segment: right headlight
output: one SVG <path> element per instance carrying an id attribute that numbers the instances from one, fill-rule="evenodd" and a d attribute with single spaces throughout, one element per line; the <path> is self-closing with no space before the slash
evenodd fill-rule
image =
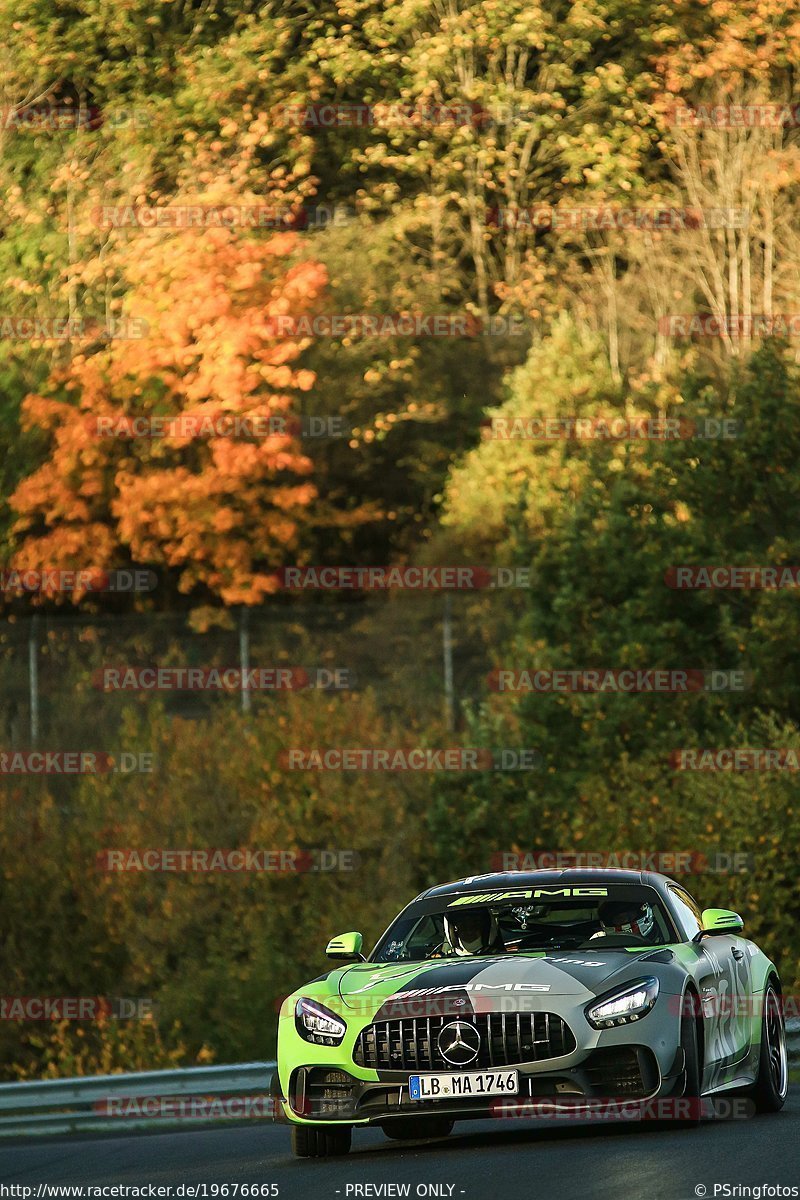
<path id="1" fill-rule="evenodd" d="M 329 1009 L 317 1001 L 303 997 L 296 1002 L 295 1011 L 295 1026 L 301 1037 L 310 1042 L 330 1046 L 339 1045 L 343 1040 L 346 1030 L 346 1023 Z"/>
<path id="2" fill-rule="evenodd" d="M 607 1028 L 624 1025 L 639 1019 L 648 1013 L 654 1005 L 659 992 L 659 983 L 655 977 L 648 977 L 633 984 L 628 984 L 586 1007 L 584 1011 L 589 1023 L 597 1029 Z"/>

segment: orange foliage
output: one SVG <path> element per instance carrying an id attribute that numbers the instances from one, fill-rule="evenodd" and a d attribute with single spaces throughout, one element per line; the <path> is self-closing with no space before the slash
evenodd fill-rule
<path id="1" fill-rule="evenodd" d="M 743 87 L 750 90 L 754 85 L 759 88 L 761 101 L 783 101 L 787 96 L 773 93 L 776 76 L 784 75 L 787 79 L 800 60 L 800 0 L 706 0 L 698 7 L 696 0 L 677 0 L 670 12 L 670 24 L 675 30 L 676 40 L 658 64 L 667 91 L 671 93 L 690 92 L 699 84 L 709 81 L 720 96 L 734 95 Z M 706 24 L 705 33 L 689 41 L 684 33 L 698 18 Z M 677 40 L 680 30 L 684 36 Z"/>
<path id="2" fill-rule="evenodd" d="M 292 415 L 297 396 L 314 386 L 314 374 L 296 365 L 305 342 L 275 339 L 269 320 L 282 313 L 308 312 L 326 284 L 325 267 L 299 256 L 300 242 L 296 233 L 251 235 L 223 227 L 209 230 L 136 232 L 117 248 L 116 265 L 126 284 L 123 318 L 148 326 L 145 337 L 115 338 L 76 353 L 67 367 L 52 374 L 45 395 L 28 395 L 24 404 L 24 424 L 47 431 L 52 439 L 49 459 L 19 485 L 10 502 L 17 513 L 18 564 L 23 567 L 144 564 L 166 567 L 185 594 L 203 587 L 227 604 L 256 603 L 275 587 L 271 572 L 296 549 L 301 518 L 317 492 L 309 478 L 312 463 L 302 451 L 289 423 L 264 434 L 269 418 Z M 178 416 L 198 418 L 197 431 L 182 427 L 159 437 L 98 436 L 98 419 L 107 418 L 106 431 L 131 418 L 170 418 Z M 199 418 L 218 419 L 223 414 L 241 419 L 235 431 L 218 436 L 199 426 Z M 211 189 L 194 203 L 219 204 L 224 199 Z M 261 421 L 261 435 L 249 436 L 247 422 Z"/>

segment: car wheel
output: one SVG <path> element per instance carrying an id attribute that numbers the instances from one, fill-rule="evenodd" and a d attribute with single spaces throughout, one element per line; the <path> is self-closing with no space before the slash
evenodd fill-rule
<path id="1" fill-rule="evenodd" d="M 302 1158 L 320 1158 L 348 1154 L 352 1140 L 352 1128 L 348 1126 L 333 1126 L 293 1125 L 291 1130 L 292 1150 L 295 1156 Z"/>
<path id="2" fill-rule="evenodd" d="M 688 1115 L 674 1118 L 658 1119 L 655 1124 L 657 1128 L 672 1129 L 688 1129 L 697 1127 L 700 1123 L 700 1105 L 701 1069 L 696 1022 L 693 1015 L 683 1015 L 680 1028 L 680 1045 L 684 1055 L 684 1066 L 682 1087 L 679 1093 L 665 1101 L 669 1105 L 674 1104 L 679 1113 L 684 1104 Z"/>
<path id="3" fill-rule="evenodd" d="M 684 1052 L 685 1061 L 684 1078 L 684 1099 L 688 1099 L 691 1106 L 691 1116 L 675 1123 L 680 1127 L 687 1128 L 695 1127 L 700 1124 L 700 1093 L 702 1078 L 696 1020 L 691 1016 L 684 1016 L 681 1026 L 681 1046 Z"/>
<path id="4" fill-rule="evenodd" d="M 416 1140 L 440 1138 L 447 1137 L 453 1129 L 454 1121 L 446 1118 L 411 1117 L 381 1124 L 381 1128 L 387 1138 L 394 1140 Z"/>
<path id="5" fill-rule="evenodd" d="M 788 1060 L 786 1042 L 785 1023 L 780 998 L 774 986 L 771 982 L 766 989 L 764 999 L 758 1078 L 750 1093 L 758 1112 L 777 1112 L 784 1106 L 788 1090 Z"/>

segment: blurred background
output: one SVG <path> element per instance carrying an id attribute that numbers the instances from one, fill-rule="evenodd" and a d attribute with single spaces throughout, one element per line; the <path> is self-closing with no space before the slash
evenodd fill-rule
<path id="1" fill-rule="evenodd" d="M 279 999 L 324 967 L 327 938 L 352 927 L 374 941 L 400 906 L 429 884 L 493 869 L 499 854 L 567 853 L 741 855 L 747 869 L 698 869 L 684 880 L 703 905 L 733 907 L 781 969 L 787 994 L 800 985 L 800 829 L 795 755 L 800 751 L 800 488 L 799 109 L 791 103 L 800 51 L 800 0 L 639 3 L 617 0 L 346 0 L 306 3 L 0 1 L 0 763 L 0 957 L 5 995 L 145 997 L 153 1014 L 135 1021 L 0 1021 L 0 1069 L 4 1080 L 258 1059 L 273 1053 Z M 109 872 L 96 857 L 108 848 L 355 850 L 353 869 L 286 873 Z M 537 752 L 535 770 L 325 771 L 286 769 L 292 747 L 455 747 Z M 103 690 L 98 671 L 152 666 L 345 670 L 349 686 L 284 692 Z M 524 586 L 454 590 L 287 590 L 279 572 L 289 566 L 467 566 L 523 572 Z M 737 689 L 675 693 L 496 692 L 492 671 L 625 670 L 741 671 Z M 683 564 L 793 568 L 793 587 L 675 589 L 672 569 Z M 123 571 L 148 569 L 155 585 L 137 593 L 20 584 L 20 572 Z M 726 748 L 777 749 L 781 769 L 675 770 L 677 751 Z M 110 753 L 115 771 L 69 775 L 20 769 L 32 751 Z M 680 437 L 636 433 L 645 421 L 680 421 Z M 612 417 L 629 422 L 629 436 L 602 434 Z M 591 436 L 575 435 L 574 418 L 593 422 Z M 389 318 L 377 336 L 363 318 Z"/>

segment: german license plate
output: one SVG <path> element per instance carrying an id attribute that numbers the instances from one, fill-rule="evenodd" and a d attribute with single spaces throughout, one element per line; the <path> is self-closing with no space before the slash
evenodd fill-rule
<path id="1" fill-rule="evenodd" d="M 412 1100 L 449 1100 L 480 1096 L 497 1095 L 515 1095 L 518 1091 L 518 1071 L 487 1071 L 485 1072 L 464 1072 L 444 1074 L 411 1075 L 409 1081 L 409 1095 Z"/>

